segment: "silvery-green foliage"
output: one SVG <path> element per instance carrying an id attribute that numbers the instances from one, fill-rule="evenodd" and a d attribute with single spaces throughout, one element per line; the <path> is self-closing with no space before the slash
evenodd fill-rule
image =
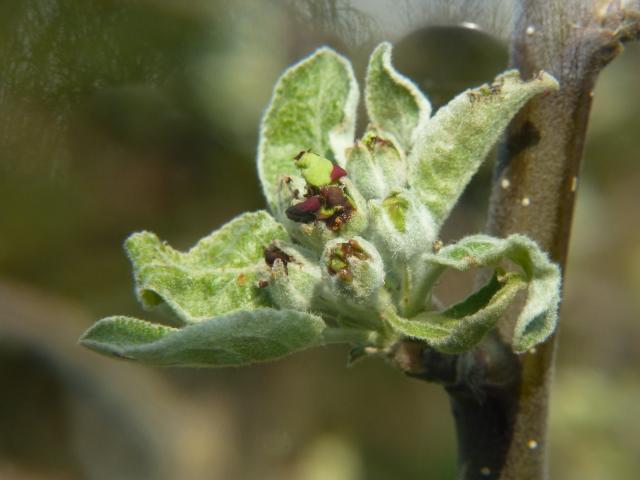
<path id="1" fill-rule="evenodd" d="M 445 220 L 470 180 L 515 113 L 532 97 L 540 93 L 558 88 L 558 83 L 552 76 L 542 72 L 530 81 L 523 81 L 517 71 L 512 70 L 499 75 L 492 84 L 463 92 L 438 111 L 419 134 L 409 160 L 411 186 L 440 223 Z"/>
<path id="2" fill-rule="evenodd" d="M 125 241 L 125 248 L 132 263 L 138 296 L 144 307 L 153 307 L 164 301 L 184 323 L 193 323 L 241 309 L 249 310 L 270 305 L 266 295 L 256 287 L 259 272 L 264 268 L 263 251 L 264 245 L 279 239 L 287 239 L 286 230 L 265 211 L 243 214 L 201 240 L 187 253 L 176 251 L 152 233 L 146 232 L 135 233 Z"/>
<path id="3" fill-rule="evenodd" d="M 380 252 L 387 266 L 387 274 L 386 283 L 400 312 L 405 315 L 409 313 L 410 294 L 415 291 L 416 279 L 424 275 L 425 265 L 417 261 L 417 257 L 426 251 L 431 251 L 433 243 L 437 239 L 438 229 L 428 209 L 419 201 L 411 190 L 403 190 L 391 194 L 383 199 L 374 199 L 369 202 L 370 220 L 369 236 Z M 424 306 L 425 295 L 423 293 L 421 306 Z"/>
<path id="4" fill-rule="evenodd" d="M 516 294 L 526 286 L 525 281 L 516 273 L 511 273 L 502 276 L 494 275 L 488 284 L 459 303 L 452 306 L 441 312 L 434 311 L 422 312 L 409 320 L 401 317 L 391 310 L 386 314 L 386 318 L 396 330 L 410 337 L 423 339 L 436 349 L 449 353 L 461 353 L 479 342 L 482 338 L 496 323 L 514 298 Z"/>
<path id="5" fill-rule="evenodd" d="M 405 151 L 409 151 L 415 142 L 416 138 L 424 128 L 429 119 L 431 112 L 431 106 L 428 100 L 420 90 L 409 80 L 394 69 L 391 63 L 391 45 L 385 42 L 378 46 L 372 54 L 367 72 L 365 96 L 367 111 L 374 126 L 395 136 L 401 144 Z"/>
<path id="6" fill-rule="evenodd" d="M 207 237 L 186 253 L 176 251 L 149 232 L 135 233 L 124 244 L 133 264 L 137 293 L 145 308 L 165 303 L 179 319 L 178 328 L 158 325 L 123 316 L 102 319 L 80 339 L 85 346 L 106 354 L 161 365 L 219 366 L 240 365 L 273 359 L 301 349 L 329 343 L 352 343 L 358 352 L 383 351 L 404 336 L 415 337 L 444 352 L 461 352 L 474 347 L 497 323 L 518 292 L 526 292 L 526 301 L 512 334 L 513 351 L 522 352 L 547 338 L 556 326 L 560 287 L 560 271 L 530 238 L 515 234 L 503 240 L 483 235 L 469 236 L 448 247 L 437 241 L 440 228 L 460 194 L 510 119 L 532 96 L 557 87 L 556 81 L 544 73 L 524 82 L 514 70 L 499 76 L 493 83 L 462 93 L 431 117 L 431 107 L 425 95 L 391 66 L 391 46 L 385 42 L 373 52 L 366 77 L 365 98 L 370 124 L 363 138 L 354 139 L 358 88 L 349 61 L 326 47 L 288 69 L 278 81 L 261 126 L 258 159 L 259 176 L 270 210 L 241 215 Z M 445 269 L 463 270 L 488 267 L 495 270 L 490 282 L 460 303 L 441 309 L 435 309 L 431 291 Z"/>
<path id="7" fill-rule="evenodd" d="M 240 311 L 212 318 L 178 329 L 123 316 L 105 318 L 86 331 L 81 340 L 84 345 L 104 354 L 159 365 L 200 366 L 235 366 L 275 359 L 298 350 L 323 343 L 324 322 L 320 317 L 307 313 L 289 310 L 278 310 L 270 308 L 261 308 L 249 311 Z"/>
<path id="8" fill-rule="evenodd" d="M 557 320 L 557 310 L 560 299 L 561 273 L 557 265 L 550 262 L 546 254 L 539 249 L 535 242 L 523 235 L 513 234 L 503 240 L 485 235 L 471 235 L 456 243 L 443 248 L 437 253 L 427 253 L 421 258 L 430 266 L 425 278 L 427 290 L 447 267 L 462 271 L 482 267 L 496 267 L 503 261 L 508 260 L 521 268 L 520 279 L 527 283 L 527 301 L 516 322 L 512 341 L 514 351 L 520 353 L 545 340 L 554 331 Z"/>

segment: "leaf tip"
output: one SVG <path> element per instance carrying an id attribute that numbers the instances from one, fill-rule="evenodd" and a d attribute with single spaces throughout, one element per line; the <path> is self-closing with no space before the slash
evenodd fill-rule
<path id="1" fill-rule="evenodd" d="M 391 43 L 387 41 L 383 41 L 377 46 L 372 53 L 371 57 L 376 58 L 379 56 L 383 57 L 383 63 L 386 58 L 390 58 L 391 52 L 393 47 Z"/>
<path id="2" fill-rule="evenodd" d="M 143 231 L 135 232 L 127 237 L 123 243 L 123 247 L 128 257 L 135 267 L 137 262 L 145 261 L 152 254 L 150 247 L 153 245 L 157 245 L 162 243 L 155 233 L 144 230 Z"/>
<path id="3" fill-rule="evenodd" d="M 114 357 L 124 358 L 123 354 L 114 343 L 105 340 L 103 336 L 112 326 L 112 320 L 118 317 L 109 317 L 100 320 L 87 329 L 79 338 L 77 342 L 79 345 L 95 352 Z"/>

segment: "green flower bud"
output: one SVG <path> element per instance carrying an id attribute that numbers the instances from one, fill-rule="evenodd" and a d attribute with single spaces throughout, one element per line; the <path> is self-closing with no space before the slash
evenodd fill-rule
<path id="1" fill-rule="evenodd" d="M 437 227 L 429 211 L 407 190 L 393 193 L 383 200 L 373 200 L 369 202 L 370 215 L 370 237 L 375 245 L 379 248 L 386 261 L 390 264 L 408 261 L 416 255 L 430 251 L 438 232 Z"/>
<path id="2" fill-rule="evenodd" d="M 379 253 L 373 245 L 360 237 L 355 237 L 349 240 L 337 239 L 328 243 L 323 253 L 321 261 L 322 275 L 329 285 L 330 292 L 338 297 L 343 301 L 347 303 L 370 306 L 375 306 L 378 292 L 383 287 L 385 278 L 383 261 Z"/>
<path id="3" fill-rule="evenodd" d="M 315 292 L 321 281 L 320 267 L 313 261 L 311 253 L 300 247 L 291 245 L 281 241 L 276 241 L 265 248 L 265 262 L 268 268 L 268 273 L 259 285 L 266 289 L 271 299 L 279 308 L 306 311 L 310 310 L 314 299 Z"/>
<path id="4" fill-rule="evenodd" d="M 382 134 L 375 131 L 370 131 L 347 152 L 347 168 L 350 173 L 350 177 L 355 183 L 362 194 L 366 199 L 385 198 L 393 189 L 405 187 L 406 182 L 406 168 L 405 155 L 391 136 Z"/>
<path id="5" fill-rule="evenodd" d="M 394 136 L 374 129 L 365 134 L 362 140 L 371 153 L 375 163 L 380 167 L 386 180 L 388 191 L 398 188 L 405 187 L 407 180 L 407 171 L 406 160 L 404 151 L 399 145 Z"/>

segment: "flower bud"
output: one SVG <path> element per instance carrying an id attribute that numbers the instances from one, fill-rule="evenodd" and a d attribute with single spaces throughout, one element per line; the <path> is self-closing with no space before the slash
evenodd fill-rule
<path id="1" fill-rule="evenodd" d="M 323 253 L 321 261 L 323 278 L 330 284 L 329 291 L 348 303 L 353 303 L 364 305 L 375 306 L 378 291 L 384 284 L 384 266 L 380 255 L 373 245 L 360 237 L 355 237 L 349 240 L 337 239 L 328 243 Z"/>
<path id="2" fill-rule="evenodd" d="M 369 202 L 369 206 L 371 214 L 370 237 L 375 245 L 379 248 L 386 261 L 390 264 L 408 261 L 416 255 L 430 250 L 438 232 L 437 227 L 429 211 L 407 190 L 393 193 L 383 200 L 373 200 Z"/>
<path id="3" fill-rule="evenodd" d="M 350 177 L 354 182 L 364 197 L 368 199 L 386 197 L 394 188 L 403 188 L 406 183 L 406 165 L 404 153 L 391 136 L 374 131 L 370 131 L 347 152 L 347 167 L 350 173 Z"/>
<path id="4" fill-rule="evenodd" d="M 311 260 L 311 254 L 300 247 L 290 245 L 280 241 L 276 241 L 265 248 L 265 261 L 268 267 L 268 275 L 259 285 L 265 288 L 274 304 L 283 309 L 292 309 L 302 311 L 307 311 L 311 308 L 316 288 L 321 281 L 320 267 Z"/>
<path id="5" fill-rule="evenodd" d="M 337 183 L 321 187 L 314 187 L 308 188 L 304 196 L 295 197 L 290 196 L 292 204 L 285 210 L 285 217 L 281 220 L 292 237 L 302 244 L 320 252 L 326 242 L 334 239 L 339 236 L 349 236 L 361 233 L 367 228 L 368 216 L 366 202 L 348 179 L 343 177 L 339 179 Z"/>
<path id="6" fill-rule="evenodd" d="M 407 170 L 405 153 L 393 135 L 373 129 L 368 132 L 363 138 L 362 141 L 369 150 L 375 163 L 380 167 L 385 178 L 388 191 L 398 188 L 402 188 L 406 185 L 407 179 Z"/>

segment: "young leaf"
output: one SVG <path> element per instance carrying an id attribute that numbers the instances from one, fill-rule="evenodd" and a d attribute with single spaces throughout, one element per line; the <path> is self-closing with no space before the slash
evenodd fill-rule
<path id="1" fill-rule="evenodd" d="M 423 129 L 429 118 L 431 111 L 431 106 L 428 100 L 413 82 L 397 72 L 391 64 L 391 44 L 386 42 L 379 45 L 372 53 L 367 71 L 365 97 L 366 105 L 370 120 L 375 126 L 395 136 L 407 153 L 412 148 L 418 131 Z"/>
<path id="2" fill-rule="evenodd" d="M 241 309 L 251 309 L 270 305 L 267 294 L 256 287 L 258 272 L 266 267 L 263 248 L 276 239 L 284 240 L 288 238 L 285 229 L 266 212 L 260 211 L 241 215 L 201 240 L 192 249 L 185 253 L 174 250 L 150 231 L 135 233 L 126 240 L 125 247 L 133 264 L 137 295 L 145 307 L 152 307 L 164 301 L 185 323 L 192 323 Z"/>
<path id="3" fill-rule="evenodd" d="M 520 275 L 511 273 L 501 277 L 494 275 L 488 284 L 461 302 L 442 312 L 425 312 L 411 319 L 405 319 L 391 313 L 386 317 L 393 328 L 400 333 L 407 336 L 422 339 L 434 348 L 446 353 L 460 353 L 473 348 L 496 323 L 519 291 L 526 287 L 526 283 Z"/>
<path id="4" fill-rule="evenodd" d="M 431 118 L 417 140 L 409 160 L 411 174 L 409 176 L 411 185 L 424 204 L 431 210 L 437 221 L 441 223 L 446 219 L 465 187 L 480 165 L 511 119 L 530 98 L 542 92 L 558 88 L 558 82 L 544 71 L 528 82 L 521 81 L 518 71 L 512 70 L 498 76 L 491 85 L 484 85 L 476 89 L 463 92 L 442 108 Z"/>
<path id="5" fill-rule="evenodd" d="M 561 287 L 561 277 L 559 267 L 550 261 L 545 253 L 541 251 L 534 241 L 523 235 L 514 234 L 503 240 L 485 235 L 475 235 L 464 238 L 457 243 L 443 248 L 437 253 L 429 253 L 422 257 L 431 267 L 420 289 L 422 292 L 430 290 L 437 277 L 448 267 L 463 271 L 473 268 L 497 266 L 502 260 L 510 260 L 521 268 L 528 285 L 528 290 L 526 303 L 516 322 L 513 338 L 513 350 L 518 353 L 522 353 L 531 347 L 544 341 L 554 330 L 556 326 Z"/>
<path id="6" fill-rule="evenodd" d="M 149 364 L 169 366 L 218 367 L 244 365 L 276 359 L 299 350 L 323 343 L 324 322 L 321 318 L 307 313 L 267 308 L 262 308 L 251 311 L 239 311 L 210 319 L 179 329 L 157 325 L 134 318 L 119 316 L 102 319 L 85 332 L 79 341 L 82 345 L 103 354 L 134 360 Z"/>
<path id="7" fill-rule="evenodd" d="M 297 174 L 294 158 L 300 151 L 309 149 L 316 154 L 333 159 L 341 165 L 345 164 L 344 151 L 353 143 L 356 109 L 359 95 L 356 81 L 349 61 L 327 47 L 320 49 L 306 59 L 288 69 L 278 81 L 262 122 L 258 155 L 258 171 L 265 195 L 271 209 L 274 213 L 278 210 L 277 193 L 281 179 L 285 176 Z"/>

